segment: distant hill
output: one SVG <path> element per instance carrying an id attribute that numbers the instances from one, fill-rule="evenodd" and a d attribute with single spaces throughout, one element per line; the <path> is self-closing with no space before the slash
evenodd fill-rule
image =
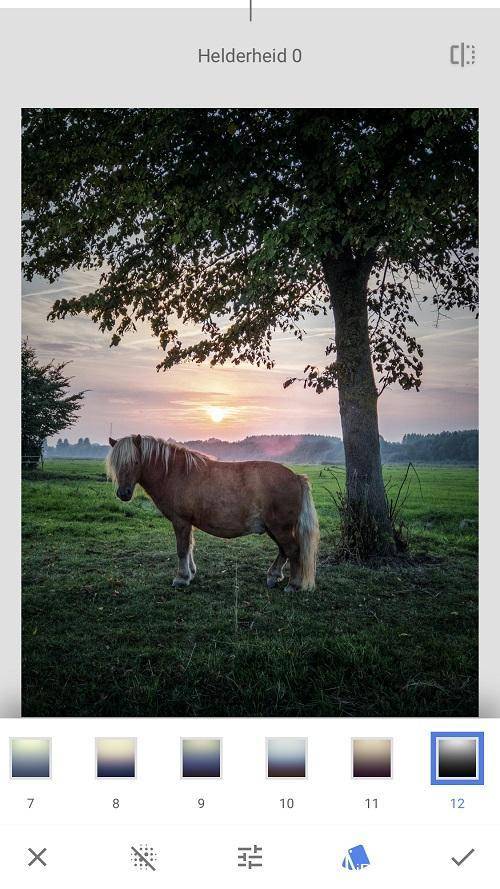
<path id="1" fill-rule="evenodd" d="M 332 436 L 312 435 L 272 435 L 250 436 L 240 441 L 228 442 L 213 438 L 205 441 L 199 440 L 189 441 L 185 443 L 189 448 L 201 451 L 222 460 L 234 461 L 255 459 L 294 463 L 336 463 L 344 461 L 344 451 L 341 439 Z"/>
<path id="2" fill-rule="evenodd" d="M 60 438 L 55 446 L 44 446 L 43 455 L 45 459 L 67 459 L 71 458 L 86 459 L 105 459 L 109 449 L 109 444 L 90 443 L 89 438 L 79 438 L 76 443 L 70 443 L 67 438 L 63 439 Z"/>
<path id="3" fill-rule="evenodd" d="M 307 434 L 303 435 L 263 435 L 249 436 L 240 441 L 229 442 L 213 438 L 206 440 L 195 440 L 184 442 L 188 447 L 210 455 L 220 460 L 234 461 L 255 459 L 281 462 L 311 464 L 344 463 L 343 443 L 339 437 Z M 422 435 L 414 433 L 406 434 L 401 442 L 389 442 L 381 438 L 380 443 L 383 463 L 438 463 L 478 465 L 478 429 Z M 109 449 L 108 445 L 93 443 L 87 438 L 81 438 L 73 445 L 66 439 L 59 439 L 56 445 L 44 448 L 45 459 L 64 458 L 104 459 Z"/>
<path id="4" fill-rule="evenodd" d="M 464 431 L 446 432 L 426 435 L 411 433 L 405 435 L 401 443 L 392 443 L 381 440 L 381 449 L 383 462 L 451 463 L 477 465 L 479 457 L 479 435 L 478 430 L 462 430 Z"/>

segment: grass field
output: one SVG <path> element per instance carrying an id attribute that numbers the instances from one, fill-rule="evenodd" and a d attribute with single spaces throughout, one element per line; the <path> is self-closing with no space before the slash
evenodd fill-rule
<path id="1" fill-rule="evenodd" d="M 265 582 L 266 569 L 274 557 L 274 545 L 266 536 L 224 541 L 196 532 L 198 576 L 187 591 L 171 588 L 176 563 L 174 531 L 140 488 L 129 504 L 120 503 L 99 461 L 50 461 L 24 480 L 23 605 L 23 714 L 31 716 L 217 716 L 348 716 L 475 715 L 477 711 L 477 469 L 419 467 L 420 486 L 414 479 L 404 512 L 410 535 L 410 556 L 406 563 L 374 566 L 334 563 L 338 521 L 328 489 L 334 490 L 320 466 L 294 467 L 311 478 L 322 534 L 316 592 L 286 594 L 281 587 L 268 591 Z M 385 474 L 396 487 L 405 469 L 385 467 Z"/>

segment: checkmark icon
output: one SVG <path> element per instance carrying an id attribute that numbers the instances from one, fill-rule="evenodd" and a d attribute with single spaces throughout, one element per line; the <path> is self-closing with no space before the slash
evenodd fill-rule
<path id="1" fill-rule="evenodd" d="M 460 866 L 473 854 L 475 850 L 471 849 L 461 860 L 458 860 L 454 857 L 452 857 L 452 861 L 458 866 Z"/>

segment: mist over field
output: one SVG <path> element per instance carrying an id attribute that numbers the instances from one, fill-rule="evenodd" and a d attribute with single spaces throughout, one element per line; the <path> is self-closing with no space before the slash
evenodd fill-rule
<path id="1" fill-rule="evenodd" d="M 345 462 L 344 448 L 341 438 L 311 434 L 307 435 L 284 435 L 250 436 L 238 441 L 226 441 L 215 438 L 182 442 L 188 447 L 224 461 L 255 460 L 268 460 L 282 462 L 320 464 Z M 404 436 L 402 442 L 388 442 L 380 440 L 381 456 L 383 463 L 401 463 L 406 462 L 478 465 L 478 430 L 467 430 L 426 435 L 410 434 Z M 46 446 L 44 456 L 48 459 L 103 459 L 109 450 L 109 445 L 92 443 L 87 436 L 72 444 L 66 439 L 59 438 L 55 446 Z"/>

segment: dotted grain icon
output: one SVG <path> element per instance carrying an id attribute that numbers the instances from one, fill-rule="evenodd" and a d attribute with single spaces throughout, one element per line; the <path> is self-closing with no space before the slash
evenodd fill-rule
<path id="1" fill-rule="evenodd" d="M 131 852 L 130 854 L 131 862 L 134 868 L 148 870 L 156 871 L 155 865 L 159 857 L 153 847 L 147 844 L 141 844 L 136 846 L 131 846 Z"/>

